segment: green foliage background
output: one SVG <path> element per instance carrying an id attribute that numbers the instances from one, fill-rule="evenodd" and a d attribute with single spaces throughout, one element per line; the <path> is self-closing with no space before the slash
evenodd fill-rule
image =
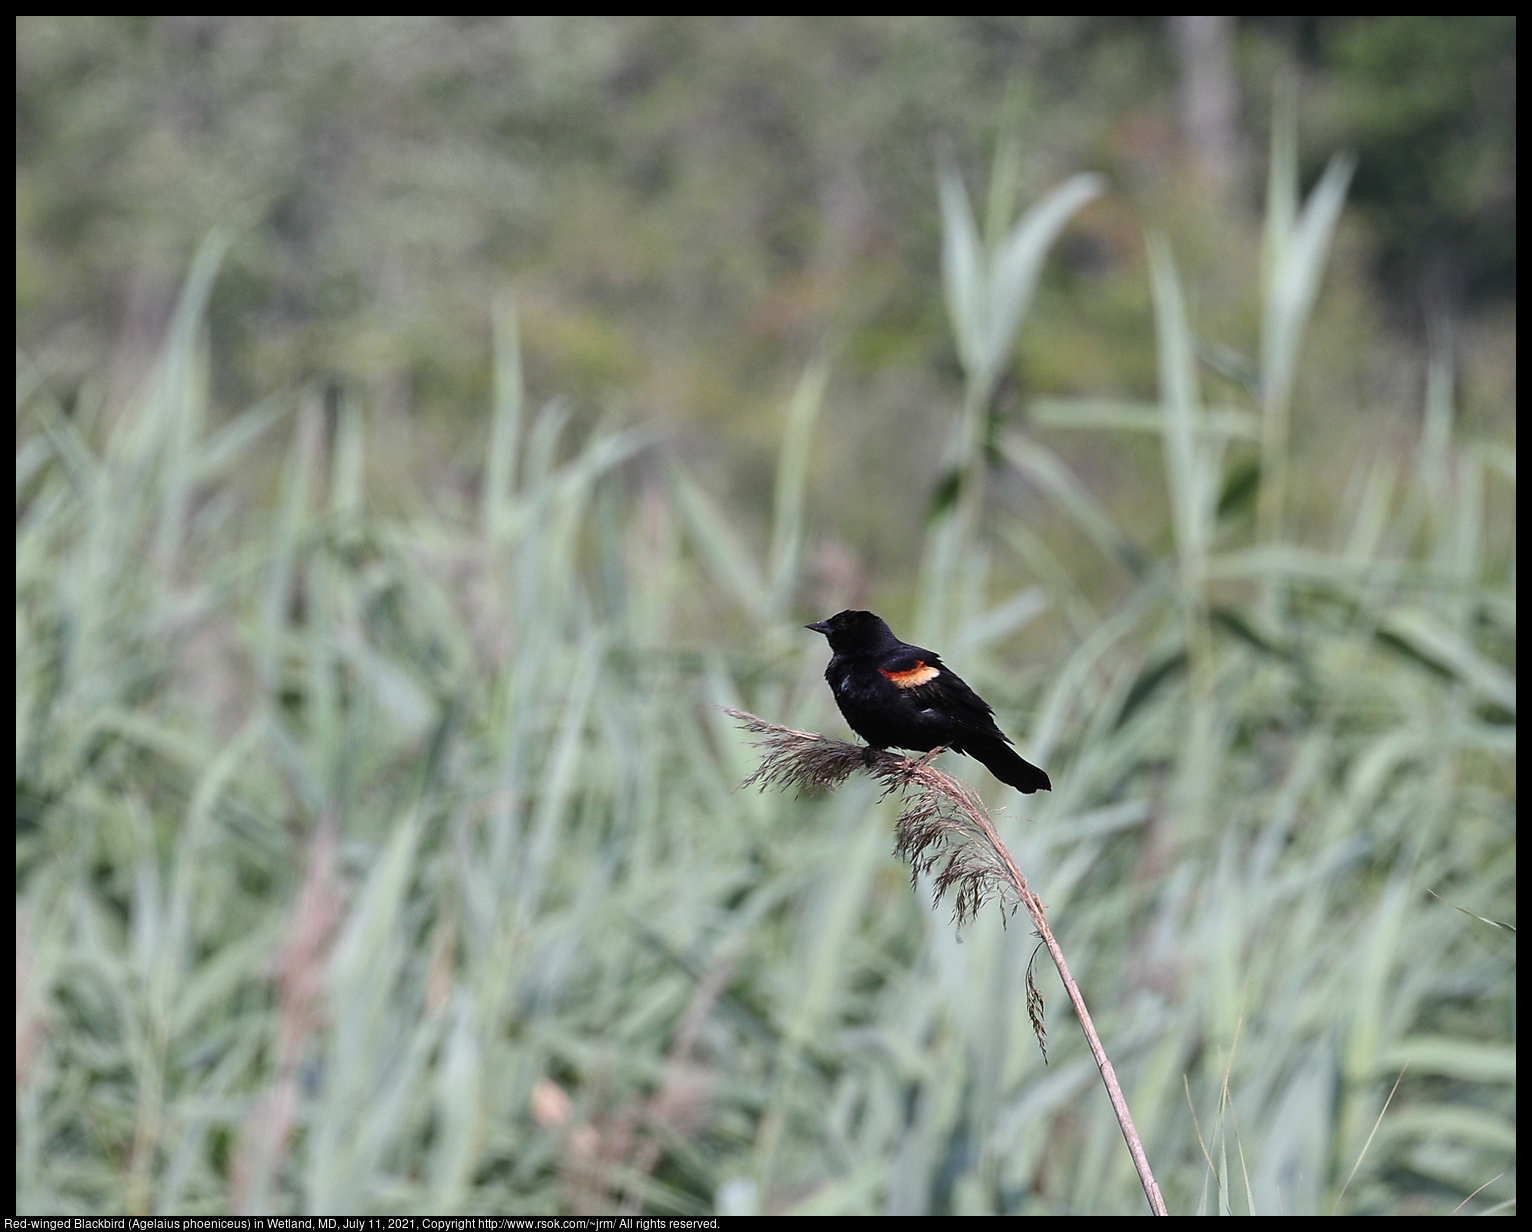
<path id="1" fill-rule="evenodd" d="M 1395 1213 L 1514 1205 L 1514 977 L 1514 711 L 1514 104 L 1503 85 L 1515 31 L 1494 19 L 1254 20 L 1233 27 L 1242 145 L 1220 181 L 1176 137 L 1178 67 L 1163 27 L 1131 20 L 32 18 L 18 21 L 18 1209 L 28 1212 L 1103 1212 L 1143 1208 L 1088 1054 L 1053 994 L 1046 1068 L 1025 1024 L 1026 931 L 989 914 L 959 937 L 888 855 L 890 809 L 855 784 L 822 801 L 738 793 L 752 756 L 713 704 L 839 732 L 805 619 L 865 603 L 960 664 L 1057 789 L 1023 803 L 975 770 L 1091 1001 L 1172 1210 Z M 1025 210 L 1078 170 L 1106 173 L 1051 229 L 1028 231 Z M 1267 113 L 1279 69 L 1298 82 L 1300 123 Z M 1042 261 L 1036 289 L 997 256 L 1014 239 Z"/>

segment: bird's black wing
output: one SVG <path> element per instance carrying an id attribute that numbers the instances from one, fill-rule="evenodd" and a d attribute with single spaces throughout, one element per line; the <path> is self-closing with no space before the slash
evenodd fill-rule
<path id="1" fill-rule="evenodd" d="M 935 653 L 926 649 L 902 643 L 877 657 L 876 666 L 880 674 L 900 689 L 909 690 L 918 701 L 923 690 L 944 679 L 954 678 Z"/>
<path id="2" fill-rule="evenodd" d="M 924 666 L 934 668 L 937 673 L 911 690 L 913 699 L 926 706 L 941 709 L 958 727 L 979 735 L 998 737 L 1009 742 L 994 721 L 992 707 L 978 695 L 958 676 L 933 655 Z"/>

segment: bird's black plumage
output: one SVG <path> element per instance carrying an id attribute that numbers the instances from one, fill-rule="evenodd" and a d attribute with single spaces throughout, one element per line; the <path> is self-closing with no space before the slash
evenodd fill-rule
<path id="1" fill-rule="evenodd" d="M 870 612 L 847 610 L 805 627 L 826 635 L 833 654 L 825 674 L 839 708 L 851 728 L 875 749 L 898 748 L 926 752 L 942 746 L 973 757 L 986 765 L 997 778 L 1025 793 L 1052 789 L 1047 773 L 1020 757 L 994 722 L 993 710 L 932 651 L 899 641 L 883 620 Z"/>

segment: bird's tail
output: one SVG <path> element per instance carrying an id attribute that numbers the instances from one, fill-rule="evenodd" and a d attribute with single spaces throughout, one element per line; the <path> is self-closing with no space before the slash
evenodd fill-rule
<path id="1" fill-rule="evenodd" d="M 988 768 L 995 777 L 1022 792 L 1030 794 L 1040 789 L 1051 790 L 1051 783 L 1046 772 L 1023 759 L 1004 740 L 969 737 L 964 740 L 960 751 L 978 760 Z"/>

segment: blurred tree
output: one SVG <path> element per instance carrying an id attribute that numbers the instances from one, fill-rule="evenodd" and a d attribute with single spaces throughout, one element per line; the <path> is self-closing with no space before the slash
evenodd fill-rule
<path id="1" fill-rule="evenodd" d="M 1213 189 L 1227 194 L 1239 174 L 1238 87 L 1233 54 L 1234 17 L 1197 15 L 1170 17 L 1171 31 L 1182 66 L 1181 95 L 1181 118 L 1184 140 Z"/>
<path id="2" fill-rule="evenodd" d="M 1360 160 L 1350 199 L 1365 217 L 1377 243 L 1376 271 L 1384 286 L 1383 302 L 1417 311 L 1423 301 L 1431 311 L 1472 309 L 1515 301 L 1516 23 L 1514 16 L 1392 16 L 1285 18 L 1295 52 L 1317 78 L 1318 94 L 1306 145 L 1315 157 L 1340 145 L 1356 150 Z"/>
<path id="3" fill-rule="evenodd" d="M 360 390 L 369 416 L 426 411 L 431 431 L 382 456 L 463 451 L 485 393 L 489 303 L 511 283 L 518 291 L 531 391 L 562 389 L 586 417 L 617 401 L 644 420 L 699 426 L 682 443 L 732 501 L 767 510 L 781 407 L 810 354 L 839 337 L 826 432 L 816 448 L 814 481 L 828 513 L 864 551 L 899 551 L 939 479 L 939 446 L 960 399 L 960 377 L 939 294 L 935 167 L 942 149 L 981 194 L 1003 114 L 1017 142 L 1016 197 L 1034 201 L 1078 171 L 1104 171 L 1111 187 L 1061 238 L 1001 389 L 1143 398 L 1155 388 L 1141 234 L 1149 210 L 1197 269 L 1204 322 L 1253 310 L 1253 273 L 1228 255 L 1249 221 L 1210 202 L 1172 137 L 1176 116 L 1214 178 L 1229 175 L 1242 137 L 1259 148 L 1274 70 L 1293 59 L 1307 66 L 1303 147 L 1319 156 L 1350 145 L 1362 155 L 1353 197 L 1364 202 L 1390 298 L 1414 303 L 1423 281 L 1471 306 L 1514 288 L 1514 25 L 1501 18 L 1190 19 L 1181 25 L 1145 17 L 67 17 L 22 17 L 17 24 L 17 339 L 39 370 L 65 385 L 113 360 L 117 390 L 128 389 L 161 332 L 190 253 L 215 224 L 236 236 L 210 308 L 219 405 L 234 405 L 310 380 Z"/>

